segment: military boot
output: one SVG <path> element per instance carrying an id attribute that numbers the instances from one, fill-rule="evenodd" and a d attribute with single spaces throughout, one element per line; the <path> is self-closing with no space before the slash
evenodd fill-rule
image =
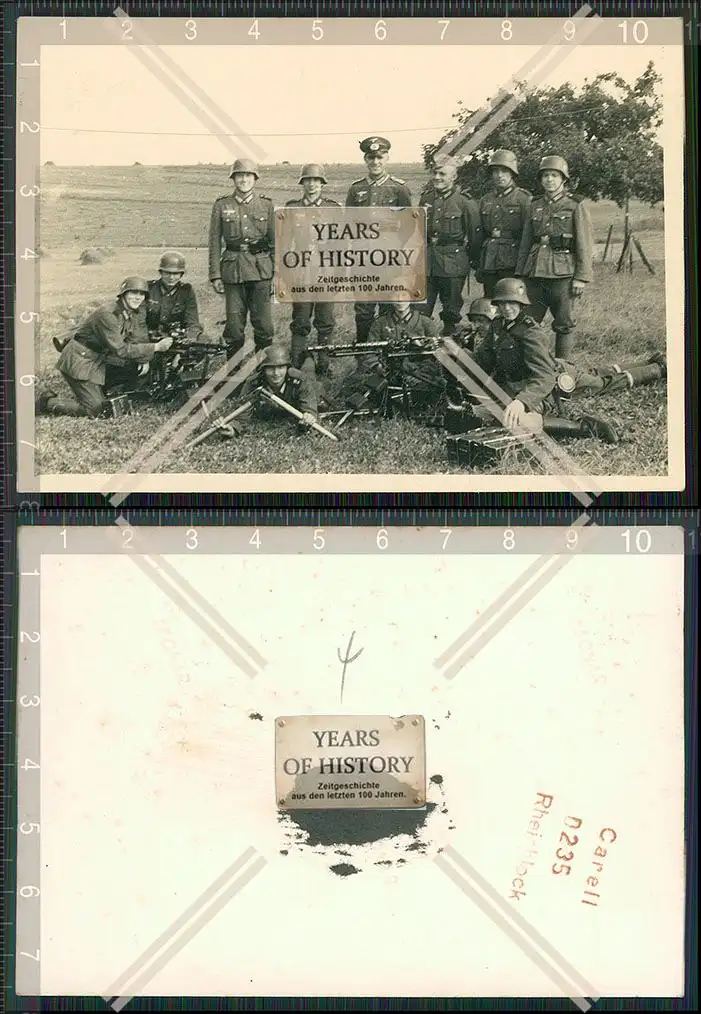
<path id="1" fill-rule="evenodd" d="M 619 444 L 620 436 L 613 425 L 601 417 L 589 414 L 577 420 L 554 416 L 545 416 L 543 428 L 547 435 L 557 438 L 579 438 L 594 437 L 610 444 Z"/>
<path id="2" fill-rule="evenodd" d="M 570 333 L 565 334 L 557 333 L 556 335 L 555 352 L 555 357 L 559 359 L 569 360 L 574 346 L 574 335 Z"/>

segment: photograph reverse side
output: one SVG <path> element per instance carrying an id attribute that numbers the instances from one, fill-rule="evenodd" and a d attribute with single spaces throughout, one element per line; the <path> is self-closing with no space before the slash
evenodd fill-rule
<path id="1" fill-rule="evenodd" d="M 19 488 L 46 491 L 515 491 L 684 488 L 683 52 L 679 46 L 575 45 L 544 66 L 534 46 L 267 46 L 168 46 L 151 52 L 172 74 L 166 79 L 138 57 L 139 46 L 42 46 L 37 284 L 39 309 L 34 352 L 34 476 L 19 475 Z M 207 96 L 221 129 L 181 96 L 188 83 Z M 352 80 L 359 66 L 371 88 L 324 88 L 320 82 Z M 416 74 L 417 55 L 441 74 Z M 251 82 L 261 78 L 271 87 L 250 97 Z"/>

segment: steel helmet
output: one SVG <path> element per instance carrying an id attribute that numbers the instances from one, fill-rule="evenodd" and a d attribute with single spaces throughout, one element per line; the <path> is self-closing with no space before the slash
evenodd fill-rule
<path id="1" fill-rule="evenodd" d="M 144 278 L 137 276 L 129 276 L 121 283 L 118 294 L 121 296 L 129 292 L 139 292 L 148 295 L 149 289 L 148 283 Z"/>
<path id="2" fill-rule="evenodd" d="M 494 152 L 489 161 L 488 168 L 505 168 L 509 170 L 516 176 L 518 175 L 518 166 L 516 156 L 512 151 L 500 149 Z"/>
<path id="3" fill-rule="evenodd" d="M 325 185 L 327 181 L 323 167 L 319 164 L 314 163 L 310 163 L 303 166 L 298 183 L 299 181 L 300 185 L 306 178 L 319 178 Z"/>
<path id="4" fill-rule="evenodd" d="M 530 305 L 525 285 L 521 280 L 513 278 L 500 279 L 495 285 L 492 297 L 492 302 L 496 303 L 505 301 L 510 302 L 517 302 L 523 305 Z"/>
<path id="5" fill-rule="evenodd" d="M 186 264 L 184 256 L 180 253 L 176 251 L 167 251 L 162 254 L 159 264 L 159 270 L 175 271 L 184 273 Z"/>
<path id="6" fill-rule="evenodd" d="M 470 305 L 468 315 L 469 320 L 475 316 L 484 316 L 491 320 L 496 316 L 496 309 L 490 300 L 486 298 L 480 298 L 473 301 Z"/>
<path id="7" fill-rule="evenodd" d="M 291 362 L 291 358 L 289 350 L 285 347 L 279 344 L 271 344 L 265 351 L 265 359 L 262 364 L 264 368 L 268 367 L 289 366 Z"/>
<path id="8" fill-rule="evenodd" d="M 549 170 L 559 171 L 566 181 L 570 180 L 569 168 L 565 158 L 556 155 L 552 156 L 542 157 L 538 170 L 539 175 L 542 171 Z"/>
<path id="9" fill-rule="evenodd" d="M 245 158 L 242 158 L 235 161 L 231 168 L 230 177 L 231 178 L 238 173 L 252 173 L 258 180 L 259 176 L 257 167 L 253 160 Z"/>

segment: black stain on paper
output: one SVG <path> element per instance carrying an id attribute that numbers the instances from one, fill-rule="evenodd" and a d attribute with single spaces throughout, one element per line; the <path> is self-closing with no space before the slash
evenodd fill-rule
<path id="1" fill-rule="evenodd" d="M 263 715 L 260 713 L 256 712 L 252 712 L 248 716 L 250 720 L 263 721 Z"/>
<path id="2" fill-rule="evenodd" d="M 342 863 L 330 867 L 330 870 L 338 876 L 345 877 L 362 872 L 359 868 L 347 863 Z"/>

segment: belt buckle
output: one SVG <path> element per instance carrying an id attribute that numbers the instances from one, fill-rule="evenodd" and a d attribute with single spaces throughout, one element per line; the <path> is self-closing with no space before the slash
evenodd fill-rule
<path id="1" fill-rule="evenodd" d="M 492 238 L 501 238 L 501 230 L 499 229 L 493 229 L 492 232 Z"/>
<path id="2" fill-rule="evenodd" d="M 249 245 L 249 241 L 242 241 L 240 245 L 240 250 L 248 250 Z"/>
<path id="3" fill-rule="evenodd" d="M 548 236 L 541 236 L 540 241 L 541 245 L 550 245 L 550 237 Z"/>

